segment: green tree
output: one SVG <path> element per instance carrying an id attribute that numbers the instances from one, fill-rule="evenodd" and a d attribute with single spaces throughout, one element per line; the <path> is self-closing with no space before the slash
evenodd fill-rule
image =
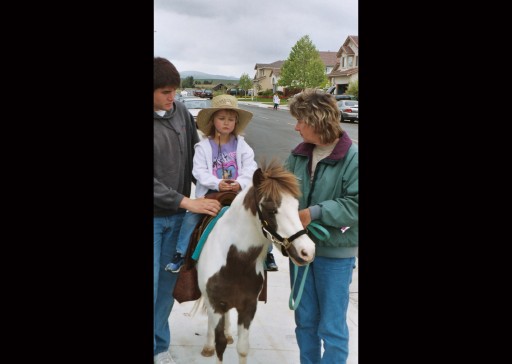
<path id="1" fill-rule="evenodd" d="M 346 94 L 352 95 L 356 97 L 357 100 L 358 98 L 358 78 L 357 80 L 350 82 L 346 91 Z"/>
<path id="2" fill-rule="evenodd" d="M 281 75 L 277 85 L 288 87 L 293 87 L 301 89 L 322 87 L 328 82 L 324 69 L 325 67 L 321 59 L 318 51 L 310 39 L 308 35 L 305 35 L 293 46 L 288 58 L 283 64 L 281 68 Z"/>
<path id="3" fill-rule="evenodd" d="M 194 86 L 194 80 L 193 76 L 189 76 L 182 80 L 182 88 L 193 88 Z"/>
<path id="4" fill-rule="evenodd" d="M 240 78 L 239 83 L 239 89 L 240 87 L 243 91 L 244 89 L 244 96 L 246 95 L 246 91 L 252 87 L 252 81 L 248 74 L 244 73 L 243 73 Z"/>

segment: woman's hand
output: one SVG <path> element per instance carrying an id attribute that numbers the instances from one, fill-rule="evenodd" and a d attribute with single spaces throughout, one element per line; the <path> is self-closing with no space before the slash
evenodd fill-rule
<path id="1" fill-rule="evenodd" d="M 307 209 L 299 210 L 299 217 L 301 222 L 303 226 L 303 228 L 306 228 L 312 220 L 311 221 L 311 216 L 309 208 L 305 208 Z"/>

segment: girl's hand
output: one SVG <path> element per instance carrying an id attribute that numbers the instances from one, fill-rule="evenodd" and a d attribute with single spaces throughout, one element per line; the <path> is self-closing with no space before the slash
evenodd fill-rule
<path id="1" fill-rule="evenodd" d="M 237 181 L 229 179 L 224 179 L 226 180 L 222 180 L 219 184 L 219 191 L 231 191 L 238 192 L 241 188 L 241 187 Z"/>
<path id="2" fill-rule="evenodd" d="M 236 192 L 238 192 L 241 188 L 240 184 L 236 181 L 234 181 L 230 184 L 231 188 L 231 191 Z"/>
<path id="3" fill-rule="evenodd" d="M 219 191 L 231 191 L 232 189 L 231 184 L 235 181 L 227 179 L 224 179 L 219 182 Z"/>

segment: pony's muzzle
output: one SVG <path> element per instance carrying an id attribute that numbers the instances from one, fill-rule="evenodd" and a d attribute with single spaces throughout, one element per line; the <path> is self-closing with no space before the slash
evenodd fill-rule
<path id="1" fill-rule="evenodd" d="M 297 251 L 297 246 L 293 245 L 289 248 L 287 252 L 290 258 L 296 265 L 301 266 L 311 263 L 314 259 L 315 255 L 315 245 L 311 240 L 311 246 L 307 245 L 307 246 L 299 246 Z"/>

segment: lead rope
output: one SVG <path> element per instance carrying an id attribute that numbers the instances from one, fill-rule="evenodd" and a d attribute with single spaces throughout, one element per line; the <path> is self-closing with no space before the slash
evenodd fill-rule
<path id="1" fill-rule="evenodd" d="M 294 301 L 293 295 L 295 288 L 295 284 L 297 280 L 298 271 L 298 267 L 294 263 L 294 277 L 291 291 L 289 299 L 289 308 L 292 310 L 296 310 L 300 302 L 302 295 L 306 279 L 307 274 L 309 270 L 309 264 L 307 264 L 305 270 L 303 274 L 296 299 Z M 318 239 L 322 240 L 326 240 L 330 238 L 330 233 L 324 228 L 321 225 L 314 222 L 311 222 L 306 228 L 314 234 Z"/>
<path id="2" fill-rule="evenodd" d="M 293 295 L 293 294 L 295 287 L 296 280 L 298 273 L 298 269 L 297 265 L 294 264 L 294 276 L 293 283 L 289 299 L 289 308 L 292 310 L 296 310 L 299 304 L 301 299 L 306 278 L 309 268 L 309 264 L 307 264 L 300 284 L 299 289 L 297 296 L 297 297 L 294 302 Z"/>

